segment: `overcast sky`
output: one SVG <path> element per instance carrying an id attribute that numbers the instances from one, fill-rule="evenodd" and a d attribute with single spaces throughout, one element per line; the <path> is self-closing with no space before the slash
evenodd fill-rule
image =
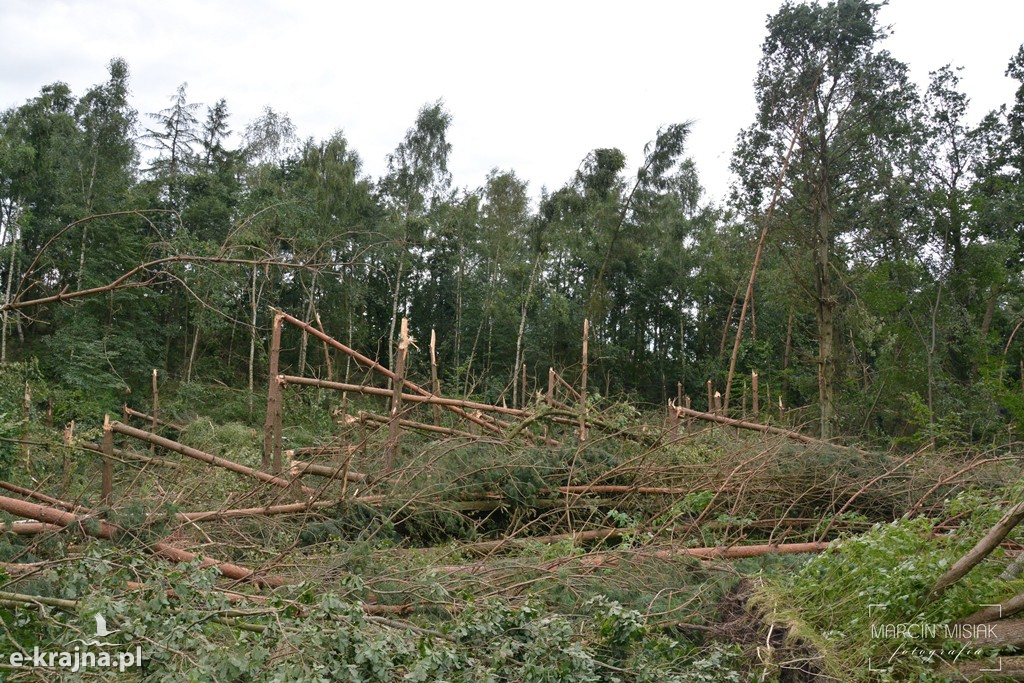
<path id="1" fill-rule="evenodd" d="M 386 154 L 395 148 L 422 104 L 443 98 L 454 119 L 450 134 L 453 151 L 450 165 L 456 186 L 479 187 L 490 168 L 511 169 L 528 182 L 535 197 L 543 185 L 555 190 L 569 180 L 585 155 L 596 147 L 619 147 L 634 164 L 661 124 L 694 120 L 689 148 L 711 197 L 721 197 L 729 186 L 728 162 L 738 131 L 752 122 L 754 107 L 752 84 L 768 17 L 781 4 L 776 0 L 633 2 L 485 2 L 303 2 L 299 0 L 168 0 L 0 0 L 0 109 L 23 103 L 47 83 L 65 81 L 76 95 L 106 79 L 106 65 L 115 55 L 128 60 L 134 105 L 141 115 L 166 107 L 179 84 L 188 82 L 189 100 L 207 105 L 226 97 L 234 131 L 239 131 L 267 105 L 291 117 L 301 137 L 323 138 L 341 129 L 374 178 L 384 171 Z M 884 46 L 910 66 L 916 82 L 926 84 L 929 72 L 949 62 L 963 67 L 962 88 L 971 96 L 974 118 L 1013 99 L 1013 82 L 1002 74 L 1024 39 L 1024 3 L 1017 0 L 893 0 L 879 15 L 895 32 Z"/>

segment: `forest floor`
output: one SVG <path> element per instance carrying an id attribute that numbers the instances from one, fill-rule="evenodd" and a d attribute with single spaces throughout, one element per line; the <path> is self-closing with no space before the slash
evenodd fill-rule
<path id="1" fill-rule="evenodd" d="M 403 680 L 614 681 L 977 680 L 986 662 L 1002 662 L 1009 639 L 951 656 L 947 625 L 1022 592 L 1021 580 L 1010 574 L 1019 546 L 1015 529 L 976 569 L 939 597 L 928 589 L 999 520 L 1006 502 L 1019 500 L 1019 449 L 876 452 L 693 421 L 667 422 L 662 412 L 643 415 L 629 405 L 605 401 L 593 404 L 586 441 L 572 421 L 551 421 L 540 403 L 524 408 L 536 420 L 510 437 L 441 418 L 450 435 L 405 428 L 396 446 L 387 427 L 358 410 L 380 406 L 381 398 L 353 398 L 340 414 L 337 396 L 323 390 L 285 389 L 283 423 L 285 468 L 273 477 L 262 472 L 262 431 L 244 396 L 227 388 L 183 386 L 166 399 L 156 445 L 132 435 L 153 423 L 128 413 L 105 434 L 113 441 L 110 497 L 103 501 L 103 429 L 68 434 L 34 421 L 19 440 L 29 457 L 15 461 L 5 483 L 1 610 L 9 651 L 58 650 L 73 638 L 90 638 L 95 614 L 103 615 L 121 649 L 141 647 L 142 661 L 125 670 L 147 680 Z M 42 669 L 0 660 L 8 680 L 103 680 L 125 675 L 115 670 Z M 934 624 L 941 632 L 898 640 L 889 625 Z M 402 415 L 413 423 L 432 423 L 431 407 L 418 405 Z M 383 453 L 396 452 L 389 471 Z"/>

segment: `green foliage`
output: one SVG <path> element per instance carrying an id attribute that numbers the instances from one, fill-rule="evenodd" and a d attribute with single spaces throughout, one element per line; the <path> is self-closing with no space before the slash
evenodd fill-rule
<path id="1" fill-rule="evenodd" d="M 22 647 L 59 650 L 71 639 L 90 632 L 93 614 L 103 614 L 114 633 L 108 639 L 121 649 L 143 648 L 143 667 L 123 673 L 117 680 L 348 681 L 520 681 L 572 683 L 601 683 L 622 680 L 619 671 L 628 670 L 640 681 L 740 681 L 739 662 L 735 648 L 691 649 L 651 629 L 639 613 L 603 597 L 588 600 L 574 616 L 552 614 L 542 604 L 529 602 L 514 606 L 498 600 L 471 602 L 435 630 L 416 632 L 393 620 L 375 621 L 343 594 L 297 587 L 253 606 L 232 605 L 215 589 L 217 572 L 194 565 L 165 566 L 131 555 L 116 563 L 92 551 L 89 557 L 48 570 L 34 585 L 40 594 L 80 600 L 75 611 L 21 607 L 0 609 L 9 636 Z M 150 576 L 141 590 L 125 591 L 125 580 L 141 572 Z M 55 669 L 48 671 L 49 681 L 77 680 L 75 674 Z"/>
<path id="2" fill-rule="evenodd" d="M 940 599 L 931 602 L 925 598 L 937 579 L 981 537 L 1001 515 L 998 506 L 978 494 L 966 493 L 949 502 L 944 514 L 968 516 L 954 539 L 934 535 L 934 520 L 922 517 L 875 525 L 865 534 L 844 538 L 840 545 L 807 561 L 796 573 L 767 581 L 757 592 L 751 602 L 770 621 L 787 629 L 791 645 L 810 647 L 822 673 L 848 680 L 925 680 L 929 680 L 936 662 L 926 654 L 930 649 L 944 650 L 944 628 L 978 609 L 981 605 L 997 603 L 1020 591 L 1024 584 L 1019 580 L 1007 582 L 999 577 L 1005 564 L 999 551 L 946 591 Z M 929 625 L 913 641 L 889 636 L 882 628 L 898 624 Z"/>

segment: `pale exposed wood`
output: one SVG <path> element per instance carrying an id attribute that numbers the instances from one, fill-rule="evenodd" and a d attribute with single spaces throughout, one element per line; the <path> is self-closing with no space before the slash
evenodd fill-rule
<path id="1" fill-rule="evenodd" d="M 402 390 L 404 385 L 406 361 L 410 342 L 408 330 L 408 319 L 403 317 L 401 321 L 400 336 L 396 365 L 395 378 L 391 400 L 388 435 L 384 451 L 384 472 L 388 473 L 392 470 L 396 458 L 400 453 L 401 428 L 400 417 L 402 406 Z"/>
<path id="2" fill-rule="evenodd" d="M 109 416 L 105 415 L 104 419 L 103 432 L 101 447 L 103 452 L 101 494 L 101 500 L 104 505 L 109 505 L 111 501 L 113 488 L 113 465 L 112 461 L 113 451 L 113 434 L 110 423 Z"/>
<path id="3" fill-rule="evenodd" d="M 580 399 L 579 432 L 580 441 L 586 441 L 588 436 L 587 427 L 587 398 L 588 352 L 589 326 L 589 320 L 585 318 L 583 326 L 582 355 L 582 363 Z"/>
<path id="4" fill-rule="evenodd" d="M 431 329 L 430 346 L 431 380 L 431 387 L 434 395 L 440 396 L 440 388 L 436 356 L 436 334 L 434 328 Z M 433 420 L 434 424 L 439 426 L 441 421 L 441 406 L 436 403 L 432 405 Z"/>
<path id="5" fill-rule="evenodd" d="M 280 455 L 276 445 L 280 428 L 280 419 L 281 387 L 277 380 L 282 328 L 282 314 L 275 314 L 273 318 L 268 377 L 268 390 L 267 409 L 264 427 L 264 439 L 262 467 L 265 472 L 271 470 L 275 457 L 279 459 Z M 280 462 L 276 462 L 275 471 L 280 471 Z"/>
<path id="6" fill-rule="evenodd" d="M 759 377 L 757 371 L 752 371 L 752 412 L 754 420 L 757 420 L 759 416 Z"/>
<path id="7" fill-rule="evenodd" d="M 367 480 L 367 475 L 361 473 L 348 471 L 345 464 L 334 467 L 294 460 L 290 462 L 290 470 L 294 476 L 298 476 L 307 474 L 314 475 L 330 479 L 344 479 L 356 483 L 361 483 Z"/>
<path id="8" fill-rule="evenodd" d="M 152 368 L 152 386 L 151 431 L 156 433 L 158 425 L 162 422 L 159 419 L 159 404 L 158 381 L 158 372 L 156 368 Z M 155 444 L 150 444 L 150 455 L 155 456 Z M 130 415 L 128 406 L 124 405 L 126 414 Z"/>

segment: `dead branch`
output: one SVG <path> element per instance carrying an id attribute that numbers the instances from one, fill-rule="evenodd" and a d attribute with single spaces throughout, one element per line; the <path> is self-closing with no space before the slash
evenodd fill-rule
<path id="1" fill-rule="evenodd" d="M 206 463 L 286 489 L 290 488 L 293 484 L 290 480 L 263 472 L 199 450 L 157 435 L 134 428 L 115 421 L 111 425 L 111 429 L 115 432 L 141 440 L 181 454 Z M 314 490 L 303 487 L 302 492 L 307 495 L 314 495 Z"/>
<path id="2" fill-rule="evenodd" d="M 123 411 L 126 416 L 138 418 L 154 424 L 178 431 L 183 431 L 186 426 L 169 422 L 133 409 L 126 405 L 123 405 Z"/>
<path id="3" fill-rule="evenodd" d="M 685 416 L 729 426 L 782 436 L 808 444 L 824 445 L 859 450 L 854 448 L 840 445 L 818 439 L 793 431 L 756 423 L 749 422 L 698 411 L 678 406 L 675 409 L 680 416 Z"/>

